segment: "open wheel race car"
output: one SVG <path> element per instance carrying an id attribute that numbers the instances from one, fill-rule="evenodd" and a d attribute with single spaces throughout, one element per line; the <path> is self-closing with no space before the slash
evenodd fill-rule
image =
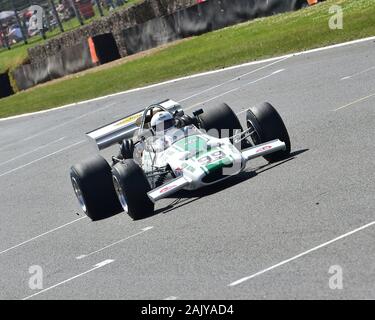
<path id="1" fill-rule="evenodd" d="M 276 162 L 289 157 L 291 149 L 289 135 L 281 117 L 271 104 L 265 103 L 246 110 L 246 119 L 247 129 L 243 129 L 237 116 L 226 103 L 207 110 L 198 109 L 190 116 L 184 113 L 179 104 L 171 100 L 167 100 L 160 103 L 149 106 L 145 110 L 86 134 L 94 140 L 100 150 L 116 144 L 120 144 L 120 153 L 112 158 L 112 164 L 108 163 L 102 156 L 98 155 L 79 164 L 72 166 L 70 174 L 74 191 L 84 212 L 94 221 L 114 215 L 122 211 L 126 212 L 135 220 L 153 215 L 155 202 L 171 195 L 180 190 L 195 190 L 219 182 L 243 171 L 248 161 L 258 157 L 263 157 L 270 162 Z"/>

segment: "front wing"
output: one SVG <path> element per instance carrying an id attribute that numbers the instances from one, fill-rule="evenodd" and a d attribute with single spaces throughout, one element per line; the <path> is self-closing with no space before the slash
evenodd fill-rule
<path id="1" fill-rule="evenodd" d="M 148 193 L 149 198 L 155 203 L 155 202 L 172 194 L 178 191 L 183 189 L 186 186 L 192 182 L 189 178 L 183 176 L 172 180 L 165 184 L 149 192 Z"/>

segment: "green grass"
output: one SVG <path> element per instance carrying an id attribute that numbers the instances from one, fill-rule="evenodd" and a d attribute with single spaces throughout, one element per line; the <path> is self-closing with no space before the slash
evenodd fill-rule
<path id="1" fill-rule="evenodd" d="M 9 69 L 13 69 L 27 60 L 27 49 L 34 46 L 42 44 L 46 41 L 40 36 L 35 36 L 27 40 L 29 44 L 25 45 L 22 41 L 16 44 L 11 46 L 11 50 L 0 48 L 0 73 L 2 73 Z M 77 18 L 73 18 L 68 21 L 63 22 L 63 27 L 65 32 L 73 30 L 81 26 Z M 60 29 L 57 27 L 51 31 L 46 32 L 47 40 L 57 36 L 61 34 Z M 90 23 L 95 20 L 100 18 L 99 12 L 96 6 L 94 8 L 95 16 L 91 18 L 84 21 L 85 25 Z M 133 4 L 142 1 L 140 0 L 129 0 L 124 6 L 115 8 L 116 11 L 124 8 Z M 109 11 L 103 8 L 104 15 L 108 17 Z"/>
<path id="2" fill-rule="evenodd" d="M 328 0 L 328 1 L 308 9 L 256 20 L 193 38 L 168 47 L 151 55 L 139 58 L 120 65 L 74 77 L 70 79 L 34 88 L 17 94 L 11 97 L 0 100 L 0 117 L 4 117 L 18 114 L 46 109 L 100 96 L 203 71 L 221 68 L 240 63 L 289 53 L 375 35 L 375 7 L 372 0 Z M 332 4 L 341 4 L 344 10 L 344 30 L 330 30 L 328 26 L 329 15 L 328 10 Z"/>

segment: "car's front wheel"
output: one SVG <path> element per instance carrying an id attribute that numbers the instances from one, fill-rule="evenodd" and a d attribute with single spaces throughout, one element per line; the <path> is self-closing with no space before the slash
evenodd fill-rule
<path id="1" fill-rule="evenodd" d="M 122 209 L 113 186 L 112 179 L 111 168 L 105 159 L 99 155 L 71 167 L 70 176 L 73 189 L 81 207 L 85 214 L 94 221 L 100 220 L 114 215 L 121 212 Z"/>
<path id="2" fill-rule="evenodd" d="M 126 212 L 135 220 L 143 219 L 151 215 L 154 211 L 154 203 L 149 198 L 147 194 L 151 189 L 149 182 L 143 170 L 137 165 L 133 159 L 128 159 L 118 163 L 112 168 L 113 184 L 118 198 L 125 212 Z"/>
<path id="3" fill-rule="evenodd" d="M 264 156 L 265 159 L 270 162 L 276 162 L 285 159 L 290 156 L 291 146 L 289 135 L 285 125 L 281 117 L 274 107 L 269 103 L 264 103 L 255 107 L 251 107 L 247 112 L 247 127 L 252 132 L 251 136 L 252 140 L 255 145 L 278 139 L 286 144 L 286 149 Z"/>

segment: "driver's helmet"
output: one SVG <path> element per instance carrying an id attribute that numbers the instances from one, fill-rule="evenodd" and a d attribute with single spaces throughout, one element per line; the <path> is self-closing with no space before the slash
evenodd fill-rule
<path id="1" fill-rule="evenodd" d="M 175 122 L 174 118 L 169 112 L 165 111 L 161 111 L 154 115 L 151 120 L 151 127 L 154 131 L 155 132 L 162 132 L 167 130 L 175 126 Z"/>

